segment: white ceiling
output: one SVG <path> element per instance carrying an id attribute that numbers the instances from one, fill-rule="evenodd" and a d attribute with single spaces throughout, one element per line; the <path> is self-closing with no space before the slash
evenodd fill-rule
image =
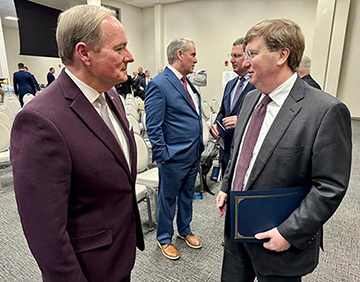
<path id="1" fill-rule="evenodd" d="M 14 4 L 14 0 L 0 0 L 0 14 L 3 25 L 9 27 L 17 27 L 17 22 L 4 19 L 5 16 L 12 16 L 16 17 L 16 13 Z M 32 2 L 59 9 L 66 9 L 75 5 L 81 4 L 85 4 L 88 2 L 85 0 L 32 0 Z M 168 4 L 172 3 L 188 1 L 189 0 L 115 0 L 116 2 L 123 3 L 141 8 L 151 7 L 157 4 Z"/>

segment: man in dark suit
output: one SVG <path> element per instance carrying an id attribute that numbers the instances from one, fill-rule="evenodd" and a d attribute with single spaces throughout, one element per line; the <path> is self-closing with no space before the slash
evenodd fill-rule
<path id="1" fill-rule="evenodd" d="M 147 86 L 150 82 L 153 79 L 150 76 L 150 72 L 151 71 L 147 70 L 145 72 L 145 77 L 143 78 L 142 79 L 139 84 L 137 93 L 140 98 L 144 99 L 144 96 L 145 90 Z"/>
<path id="2" fill-rule="evenodd" d="M 304 55 L 300 63 L 299 67 L 297 71 L 301 79 L 303 80 L 311 86 L 316 88 L 320 90 L 322 90 L 319 84 L 314 80 L 310 74 L 311 68 L 311 60 L 308 56 Z"/>
<path id="3" fill-rule="evenodd" d="M 194 67 L 197 62 L 195 45 L 193 41 L 183 38 L 175 38 L 167 48 L 167 53 L 169 65 L 163 72 L 150 81 L 146 89 L 145 98 L 146 119 L 148 134 L 159 170 L 159 191 L 157 211 L 157 240 L 163 255 L 168 258 L 174 260 L 179 258 L 179 254 L 172 242 L 173 230 L 173 222 L 175 214 L 176 203 L 177 201 L 177 228 L 179 236 L 186 241 L 187 245 L 196 249 L 201 248 L 202 244 L 199 238 L 191 232 L 190 224 L 192 220 L 192 205 L 195 181 L 199 166 L 200 156 L 204 149 L 202 137 L 201 99 L 199 93 L 186 77 L 186 75 L 193 72 Z"/>
<path id="4" fill-rule="evenodd" d="M 220 148 L 220 152 L 219 160 L 221 164 L 222 175 L 224 175 L 230 156 L 231 143 L 232 143 L 234 131 L 237 123 L 237 117 L 243 100 L 247 93 L 255 88 L 250 82 L 250 78 L 247 74 L 248 67 L 243 66 L 244 58 L 244 48 L 245 50 L 244 38 L 238 38 L 233 44 L 232 50 L 230 55 L 231 57 L 230 61 L 234 71 L 238 76 L 228 82 L 225 88 L 220 110 L 216 118 L 216 122 L 211 126 L 210 132 L 215 139 L 219 139 L 219 129 L 217 123 L 218 122 L 222 124 L 226 130 L 224 136 L 224 149 Z"/>
<path id="5" fill-rule="evenodd" d="M 101 282 L 105 281 L 116 282 L 130 281 L 130 273 L 135 261 L 136 245 L 140 250 L 145 249 L 135 192 L 136 170 L 136 148 L 135 141 L 119 96 L 112 87 L 117 83 L 126 80 L 127 64 L 134 60 L 127 46 L 127 38 L 123 27 L 112 11 L 103 7 L 88 5 L 80 5 L 67 10 L 60 15 L 57 28 L 57 39 L 60 58 L 65 66 L 58 78 L 36 99 L 17 115 L 13 125 L 11 141 L 11 159 L 13 167 L 15 193 L 23 229 L 30 248 L 41 270 L 44 281 Z M 69 42 L 69 37 L 75 39 Z"/>
<path id="6" fill-rule="evenodd" d="M 319 248 L 322 244 L 322 227 L 336 210 L 345 194 L 349 180 L 351 160 L 351 124 L 349 111 L 345 105 L 332 96 L 308 85 L 299 78 L 296 71 L 304 50 L 304 38 L 298 25 L 289 20 L 280 19 L 264 20 L 252 27 L 246 34 L 246 59 L 244 63 L 249 66 L 250 81 L 257 89 L 249 93 L 244 99 L 235 131 L 231 157 L 217 199 L 217 207 L 221 216 L 226 213 L 228 193 L 232 190 L 264 190 L 302 186 L 311 186 L 311 189 L 299 206 L 285 221 L 275 228 L 255 235 L 256 239 L 266 239 L 266 243 L 239 243 L 229 238 L 229 213 L 225 225 L 225 246 L 222 273 L 222 281 L 253 281 L 256 275 L 259 282 L 280 281 L 301 281 L 301 277 L 313 271 L 318 263 L 319 255 Z"/>
<path id="7" fill-rule="evenodd" d="M 33 81 L 36 91 L 40 91 L 40 87 L 34 75 L 30 72 L 29 71 L 28 67 L 26 66 L 24 66 L 24 70 L 29 73 L 31 74 Z"/>
<path id="8" fill-rule="evenodd" d="M 24 105 L 23 100 L 24 95 L 28 93 L 35 95 L 36 91 L 34 82 L 31 74 L 30 73 L 25 71 L 24 67 L 25 67 L 23 63 L 18 63 L 18 67 L 19 69 L 18 71 L 14 73 L 13 78 L 14 90 L 15 94 L 19 96 L 19 99 L 21 107 Z"/>
<path id="9" fill-rule="evenodd" d="M 48 74 L 47 75 L 47 85 L 45 86 L 49 86 L 55 79 L 54 72 L 55 74 L 55 68 L 51 67 L 49 70 Z"/>
<path id="10" fill-rule="evenodd" d="M 140 96 L 138 92 L 139 88 L 139 85 L 141 81 L 145 76 L 144 71 L 143 73 L 143 68 L 141 67 L 138 68 L 137 76 L 133 79 L 134 85 L 134 96 Z M 141 93 L 142 95 L 145 93 Z M 144 99 L 144 97 L 141 98 Z"/>
<path id="11" fill-rule="evenodd" d="M 125 98 L 127 94 L 132 94 L 133 84 L 133 80 L 131 76 L 127 74 L 127 72 L 126 71 L 127 76 L 127 80 L 124 82 L 119 83 L 115 85 L 116 91 Z"/>

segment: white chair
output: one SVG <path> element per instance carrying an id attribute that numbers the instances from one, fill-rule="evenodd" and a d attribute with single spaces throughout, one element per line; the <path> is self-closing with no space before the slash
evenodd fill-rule
<path id="1" fill-rule="evenodd" d="M 211 103 L 211 107 L 212 111 L 215 111 L 213 112 L 218 113 L 220 109 L 220 105 L 218 101 L 215 99 L 213 99 Z"/>
<path id="2" fill-rule="evenodd" d="M 0 123 L 1 123 L 7 126 L 8 129 L 11 130 L 12 122 L 10 118 L 6 113 L 2 112 L 0 112 Z"/>
<path id="3" fill-rule="evenodd" d="M 209 131 L 210 129 L 207 122 L 203 116 L 202 120 L 203 130 L 203 141 L 205 145 L 208 142 L 210 135 Z"/>
<path id="4" fill-rule="evenodd" d="M 208 102 L 204 101 L 202 103 L 202 113 L 203 115 L 206 119 L 207 120 L 210 118 L 211 108 Z"/>
<path id="5" fill-rule="evenodd" d="M 132 115 L 131 114 L 127 114 L 127 118 L 129 122 L 133 129 L 134 133 L 140 134 L 141 132 L 141 131 L 138 120 Z"/>
<path id="6" fill-rule="evenodd" d="M 24 105 L 25 105 L 33 99 L 36 97 L 32 94 L 28 93 L 29 94 L 25 94 L 23 98 Z"/>
<path id="7" fill-rule="evenodd" d="M 145 142 L 142 137 L 138 134 L 134 134 L 137 150 L 137 171 L 138 173 L 147 169 L 149 161 L 149 150 Z M 154 193 L 154 189 L 147 189 L 147 186 L 143 184 L 136 183 L 136 191 L 137 201 L 140 202 L 146 200 L 147 204 L 147 208 L 149 221 L 149 230 L 153 230 L 154 226 L 154 222 L 153 222 L 151 209 L 150 194 Z M 148 192 L 150 191 L 151 193 Z"/>
<path id="8" fill-rule="evenodd" d="M 131 96 L 128 98 L 128 95 L 125 101 L 126 106 L 127 105 L 132 105 L 137 111 L 138 109 L 138 105 L 134 98 L 130 98 Z"/>
<path id="9" fill-rule="evenodd" d="M 10 132 L 7 126 L 4 124 L 0 122 L 0 165 L 9 165 L 10 163 L 9 144 L 10 146 Z"/>
<path id="10" fill-rule="evenodd" d="M 217 114 L 216 112 L 211 112 L 210 117 L 210 126 L 214 124 L 216 120 Z"/>
<path id="11" fill-rule="evenodd" d="M 19 101 L 18 101 L 14 99 L 10 99 L 6 100 L 4 104 L 8 106 L 12 110 L 15 115 L 14 116 L 21 110 L 21 107 Z"/>
<path id="12" fill-rule="evenodd" d="M 5 104 L 0 104 L 0 112 L 3 112 L 8 115 L 11 120 L 13 120 L 15 116 L 15 114 L 11 108 Z"/>
<path id="13" fill-rule="evenodd" d="M 143 128 L 145 132 L 147 131 L 146 122 L 146 111 L 142 111 L 141 114 L 141 121 Z"/>
<path id="14" fill-rule="evenodd" d="M 136 108 L 129 104 L 126 104 L 125 106 L 125 110 L 127 115 L 131 115 L 138 120 L 139 120 L 139 116 L 138 112 Z"/>

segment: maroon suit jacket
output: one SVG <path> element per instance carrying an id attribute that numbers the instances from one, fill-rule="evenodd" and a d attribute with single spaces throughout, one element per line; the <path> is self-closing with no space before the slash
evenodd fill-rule
<path id="1" fill-rule="evenodd" d="M 135 260 L 136 246 L 141 250 L 145 249 L 135 192 L 136 170 L 136 147 L 133 134 L 130 130 L 123 106 L 115 89 L 107 92 L 111 108 L 124 128 L 129 142 L 131 163 L 132 167 L 130 172 L 123 154 L 114 136 L 91 104 L 63 70 L 59 77 L 44 92 L 25 107 L 17 116 L 13 125 L 11 140 L 11 160 L 13 168 L 14 185 L 18 207 L 25 235 L 31 250 L 41 270 L 44 281 L 99 282 L 118 282 L 131 272 Z"/>

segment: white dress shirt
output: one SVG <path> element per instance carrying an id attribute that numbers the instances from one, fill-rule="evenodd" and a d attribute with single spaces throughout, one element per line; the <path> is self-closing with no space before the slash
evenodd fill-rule
<path id="1" fill-rule="evenodd" d="M 120 143 L 120 146 L 123 152 L 128 165 L 131 170 L 131 162 L 130 157 L 129 142 L 126 136 L 124 129 L 119 121 L 115 115 L 107 105 L 108 115 L 117 135 L 116 136 Z M 97 100 L 100 95 L 104 95 L 104 93 L 100 93 L 83 82 L 74 75 L 65 67 L 65 71 L 68 75 L 78 87 L 84 95 L 89 101 L 95 109 L 100 116 L 100 105 Z"/>
<path id="2" fill-rule="evenodd" d="M 188 92 L 190 95 L 194 103 L 196 111 L 199 115 L 199 96 L 193 92 L 192 88 L 190 86 L 188 82 L 187 84 L 187 88 Z M 182 84 L 181 79 L 183 76 L 181 73 L 171 66 L 169 64 L 168 67 L 177 77 L 180 81 L 183 86 L 183 82 Z"/>
<path id="3" fill-rule="evenodd" d="M 279 86 L 268 95 L 272 100 L 267 106 L 266 110 L 266 114 L 255 145 L 249 167 L 245 174 L 243 185 L 245 188 L 253 167 L 258 154 L 260 150 L 264 140 L 271 126 L 285 101 L 289 94 L 297 78 L 297 73 L 294 73 L 289 79 Z M 239 161 L 240 153 L 242 149 L 244 138 L 248 129 L 251 118 L 251 116 L 243 134 L 236 161 L 235 172 Z M 258 105 L 265 95 L 262 94 L 256 106 Z M 235 173 L 234 173 L 232 182 L 231 187 L 233 190 L 233 185 Z"/>

